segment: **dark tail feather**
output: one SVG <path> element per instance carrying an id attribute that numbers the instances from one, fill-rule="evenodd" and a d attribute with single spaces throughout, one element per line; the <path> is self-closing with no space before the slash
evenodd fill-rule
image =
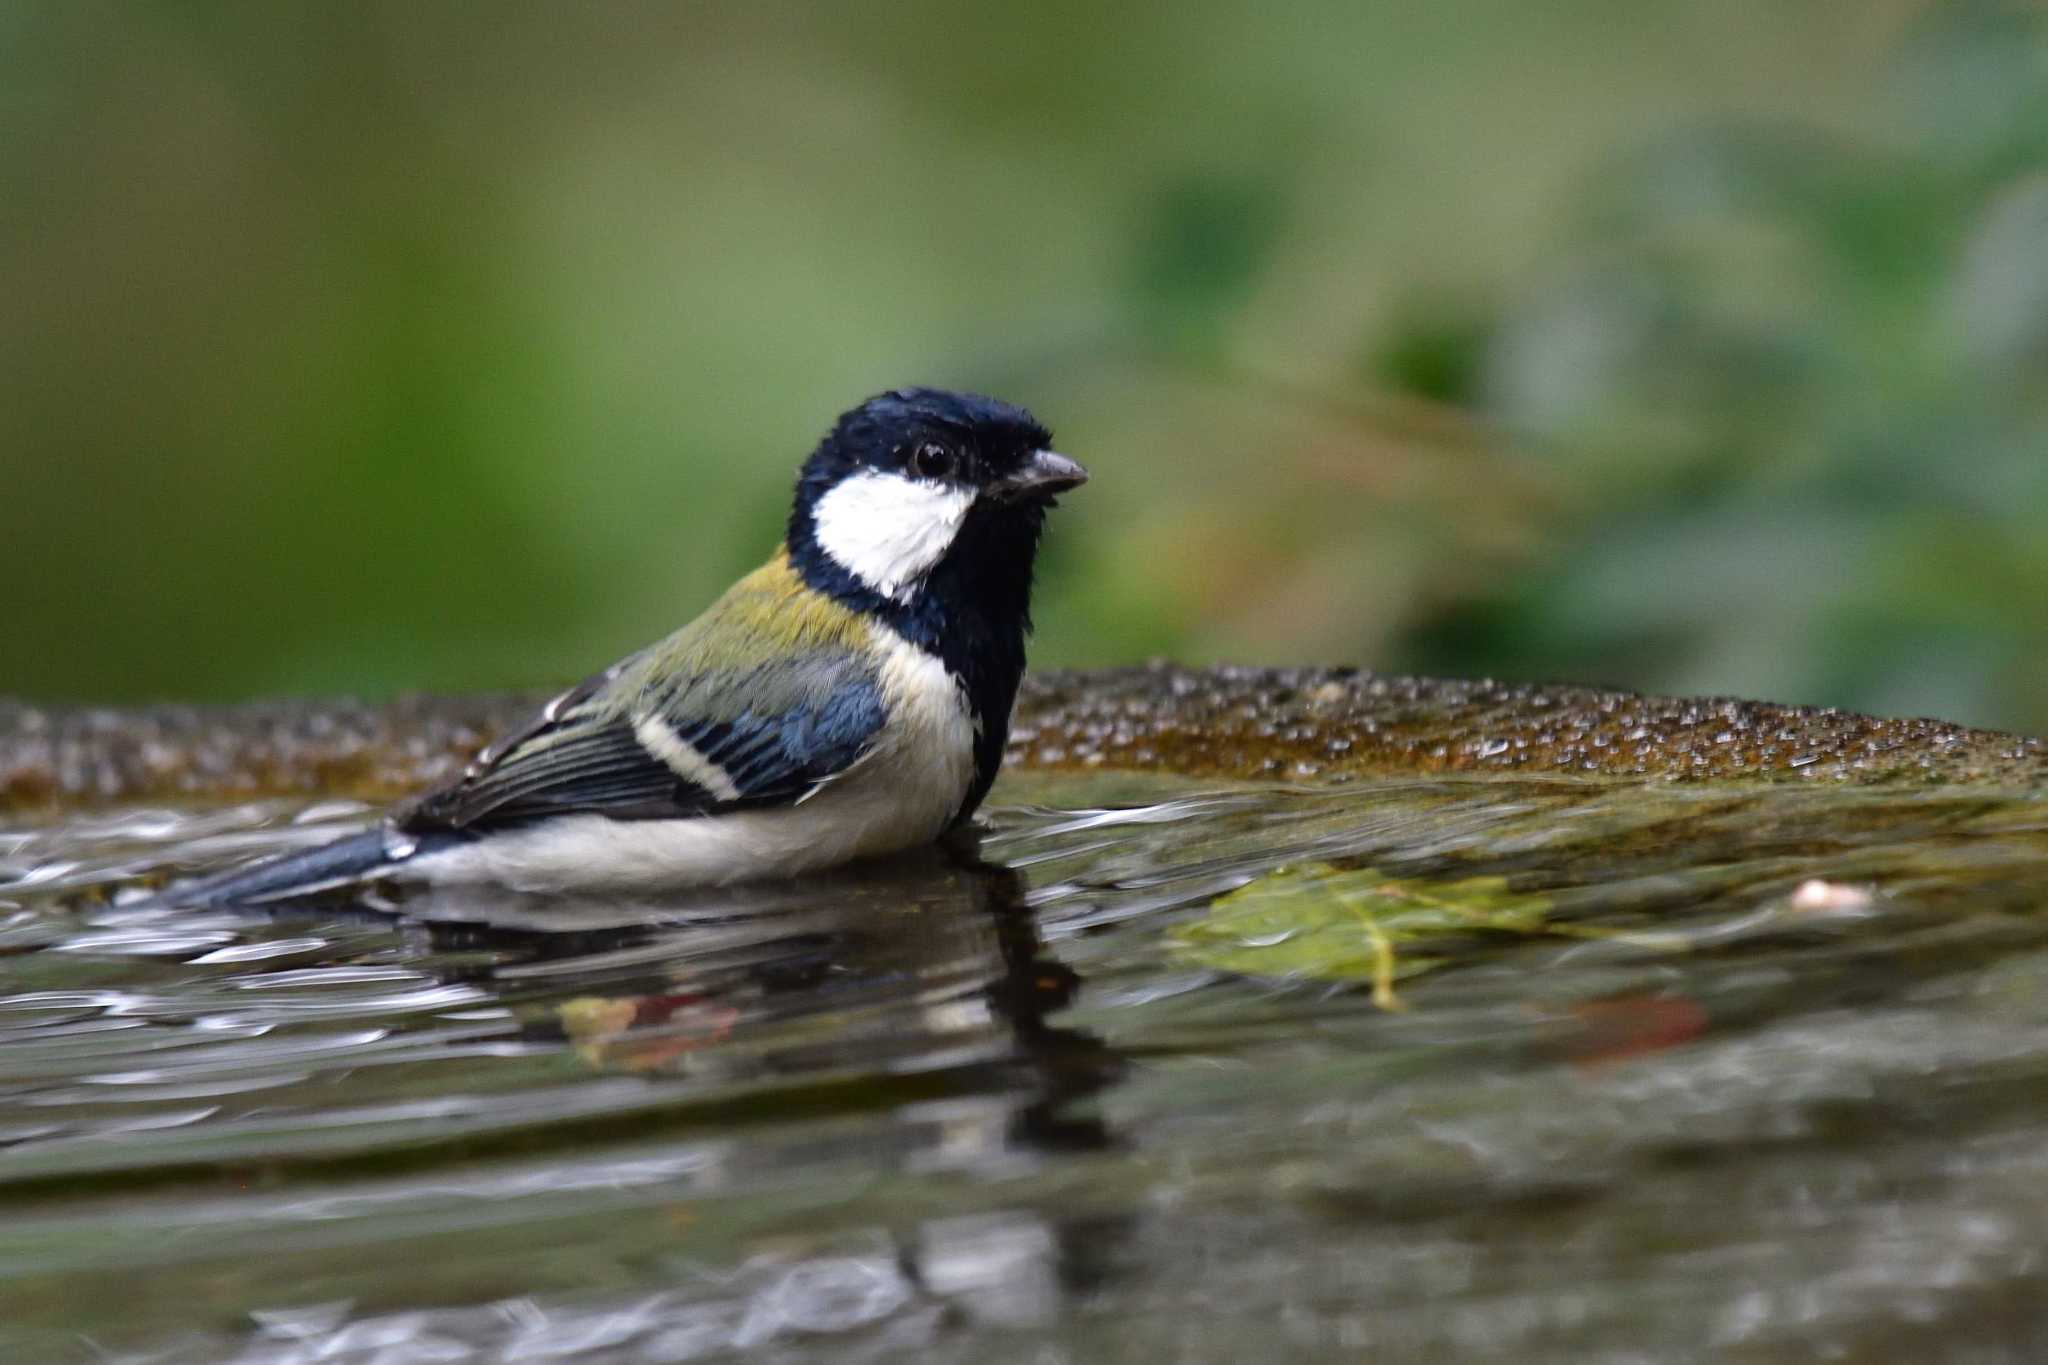
<path id="1" fill-rule="evenodd" d="M 167 889 L 159 899 L 166 905 L 199 908 L 233 905 L 259 905 L 359 883 L 405 859 L 394 858 L 386 830 L 374 829 L 303 852 L 283 855 L 249 866 Z M 429 843 L 422 842 L 405 850 L 405 858 L 429 850 Z"/>

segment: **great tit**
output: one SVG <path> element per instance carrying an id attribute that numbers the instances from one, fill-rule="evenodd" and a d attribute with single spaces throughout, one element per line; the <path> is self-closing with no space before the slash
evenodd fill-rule
<path id="1" fill-rule="evenodd" d="M 1086 470 L 1050 447 L 1050 433 L 1025 410 L 984 396 L 917 388 L 882 393 L 842 415 L 801 467 L 784 544 L 688 625 L 561 694 L 478 756 L 458 779 L 394 808 L 370 831 L 173 889 L 164 899 L 186 905 L 258 904 L 374 879 L 493 884 L 526 891 L 654 890 L 795 874 L 927 843 L 966 819 L 986 795 L 1000 762 L 1024 662 L 1034 556 L 1053 496 L 1086 481 Z"/>

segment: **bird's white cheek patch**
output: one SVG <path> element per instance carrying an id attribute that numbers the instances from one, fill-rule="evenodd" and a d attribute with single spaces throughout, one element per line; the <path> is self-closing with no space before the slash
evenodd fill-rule
<path id="1" fill-rule="evenodd" d="M 821 497 L 813 512 L 817 542 L 831 558 L 883 596 L 902 599 L 913 594 L 918 580 L 939 562 L 952 543 L 975 498 L 971 491 L 887 473 L 863 472 L 844 480 Z"/>

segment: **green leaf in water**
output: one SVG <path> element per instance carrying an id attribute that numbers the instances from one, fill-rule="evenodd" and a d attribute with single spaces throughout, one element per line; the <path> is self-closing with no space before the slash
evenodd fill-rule
<path id="1" fill-rule="evenodd" d="M 1372 868 L 1344 871 L 1323 862 L 1280 868 L 1214 901 L 1205 919 L 1175 929 L 1172 946 L 1184 961 L 1243 975 L 1371 983 L 1375 1003 L 1386 1009 L 1403 1009 L 1393 984 L 1444 965 L 1446 940 L 1479 931 L 1525 935 L 1553 931 L 1579 936 L 1589 931 L 1549 924 L 1550 902 L 1544 896 L 1511 892 L 1504 877 L 1482 877 L 1453 881 L 1397 878 Z"/>

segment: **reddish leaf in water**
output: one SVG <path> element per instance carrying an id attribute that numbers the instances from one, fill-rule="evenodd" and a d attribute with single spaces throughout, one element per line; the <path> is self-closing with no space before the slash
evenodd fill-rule
<path id="1" fill-rule="evenodd" d="M 1609 1064 L 1681 1046 L 1703 1035 L 1709 1026 L 1709 1016 L 1701 1005 L 1687 997 L 1632 996 L 1579 1002 L 1571 1006 L 1568 1013 L 1581 1025 L 1582 1033 L 1568 1044 L 1568 1052 L 1575 1064 L 1586 1066 Z"/>

